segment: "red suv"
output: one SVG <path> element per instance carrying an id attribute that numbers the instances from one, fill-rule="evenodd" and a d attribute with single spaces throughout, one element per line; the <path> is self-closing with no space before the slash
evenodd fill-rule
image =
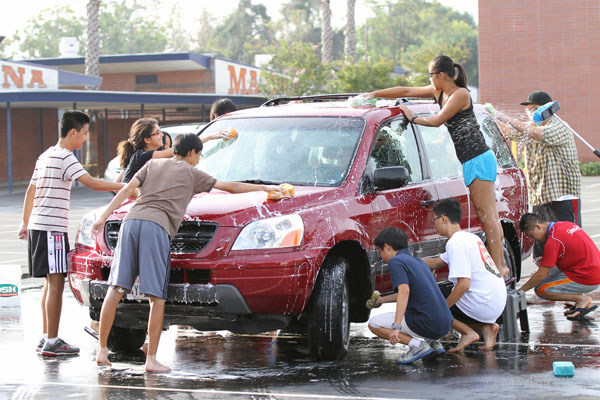
<path id="1" fill-rule="evenodd" d="M 171 244 L 171 269 L 164 324 L 187 324 L 199 330 L 227 330 L 237 333 L 254 333 L 282 329 L 307 332 L 312 356 L 326 360 L 341 358 L 347 352 L 350 322 L 367 322 L 370 313 L 364 304 L 375 288 L 382 292 L 392 290 L 390 276 L 372 241 L 382 228 L 396 225 L 408 234 L 412 254 L 419 257 L 435 256 L 444 250 L 445 240 L 435 231 L 432 209 L 436 201 L 450 197 L 459 199 L 463 207 L 462 228 L 484 236 L 473 207 L 446 127 L 426 127 L 408 123 L 394 101 L 380 102 L 374 107 L 351 106 L 346 95 L 304 97 L 283 105 L 288 99 L 273 100 L 258 108 L 236 112 L 211 122 L 200 135 L 234 127 L 238 133 L 234 140 L 206 142 L 199 168 L 221 180 L 276 184 L 286 182 L 295 185 L 295 196 L 277 201 L 267 200 L 264 192 L 230 194 L 217 190 L 195 196 L 189 204 L 185 217 Z M 89 308 L 92 319 L 97 319 L 108 287 L 107 280 L 121 222 L 132 203 L 119 207 L 95 240 L 90 235 L 90 227 L 101 210 L 90 212 L 81 222 L 74 250 L 69 253 L 69 281 L 76 299 Z M 488 144 L 498 158 L 497 205 L 504 231 L 505 260 L 515 278 L 519 278 L 522 255 L 528 255 L 531 247 L 517 227 L 520 216 L 527 211 L 526 181 L 492 117 L 478 104 L 474 109 Z M 149 305 L 134 289 L 120 304 L 108 344 L 114 350 L 136 350 L 144 341 Z M 431 101 L 398 100 L 420 116 L 437 113 L 439 107 Z M 438 282 L 447 276 L 437 275 Z"/>

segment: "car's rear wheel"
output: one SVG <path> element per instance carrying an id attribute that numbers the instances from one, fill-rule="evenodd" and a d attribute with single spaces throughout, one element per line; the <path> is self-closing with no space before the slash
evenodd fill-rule
<path id="1" fill-rule="evenodd" d="M 114 352 L 133 352 L 140 349 L 140 348 L 144 343 L 146 336 L 146 329 L 133 329 L 113 326 L 108 338 L 108 348 Z"/>
<path id="2" fill-rule="evenodd" d="M 347 279 L 348 263 L 343 257 L 332 257 L 327 259 L 321 269 L 313 292 L 309 311 L 308 336 L 311 354 L 318 360 L 333 360 L 341 358 L 347 353 L 350 327 L 349 314 L 349 293 Z"/>

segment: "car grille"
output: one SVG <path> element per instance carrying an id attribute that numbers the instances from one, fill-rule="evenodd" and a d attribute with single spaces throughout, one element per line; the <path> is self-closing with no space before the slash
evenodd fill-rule
<path id="1" fill-rule="evenodd" d="M 170 250 L 172 254 L 192 254 L 197 253 L 203 249 L 211 240 L 215 234 L 218 224 L 210 222 L 200 221 L 183 221 L 180 226 L 175 236 L 171 241 Z M 118 236 L 122 221 L 118 220 L 107 221 L 105 228 L 105 240 L 111 251 L 114 251 L 118 240 Z"/>

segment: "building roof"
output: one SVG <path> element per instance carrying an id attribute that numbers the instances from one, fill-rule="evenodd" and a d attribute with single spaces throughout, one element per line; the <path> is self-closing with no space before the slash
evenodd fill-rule
<path id="1" fill-rule="evenodd" d="M 182 52 L 180 53 L 163 53 L 141 54 L 106 55 L 100 56 L 100 74 L 123 73 L 129 73 L 174 71 L 210 69 L 211 65 L 212 56 L 196 53 Z M 53 66 L 64 70 L 81 73 L 85 72 L 85 57 L 58 57 L 54 58 L 50 58 L 27 60 L 29 62 L 49 66 Z"/>
<path id="2" fill-rule="evenodd" d="M 35 91 L 0 91 L 0 108 L 6 108 L 6 103 L 10 103 L 14 107 L 24 108 L 97 109 L 126 109 L 137 108 L 141 105 L 151 108 L 167 108 L 180 107 L 197 108 L 211 104 L 224 96 L 213 94 L 183 93 L 128 92 L 114 91 L 84 90 L 37 90 Z M 237 105 L 249 107 L 258 106 L 266 101 L 266 97 L 247 95 L 232 95 L 227 97 L 234 101 Z"/>

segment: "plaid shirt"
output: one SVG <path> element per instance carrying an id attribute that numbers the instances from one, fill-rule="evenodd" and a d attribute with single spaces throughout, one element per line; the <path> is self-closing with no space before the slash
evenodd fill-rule
<path id="1" fill-rule="evenodd" d="M 581 194 L 580 184 L 581 178 L 577 151 L 572 133 L 563 123 L 553 116 L 546 125 L 539 126 L 542 132 L 542 141 L 537 142 L 530 138 L 521 136 L 519 132 L 513 129 L 511 139 L 519 139 L 526 145 L 526 163 L 528 182 L 528 192 L 530 204 L 536 206 L 552 202 L 567 194 L 580 198 Z"/>

